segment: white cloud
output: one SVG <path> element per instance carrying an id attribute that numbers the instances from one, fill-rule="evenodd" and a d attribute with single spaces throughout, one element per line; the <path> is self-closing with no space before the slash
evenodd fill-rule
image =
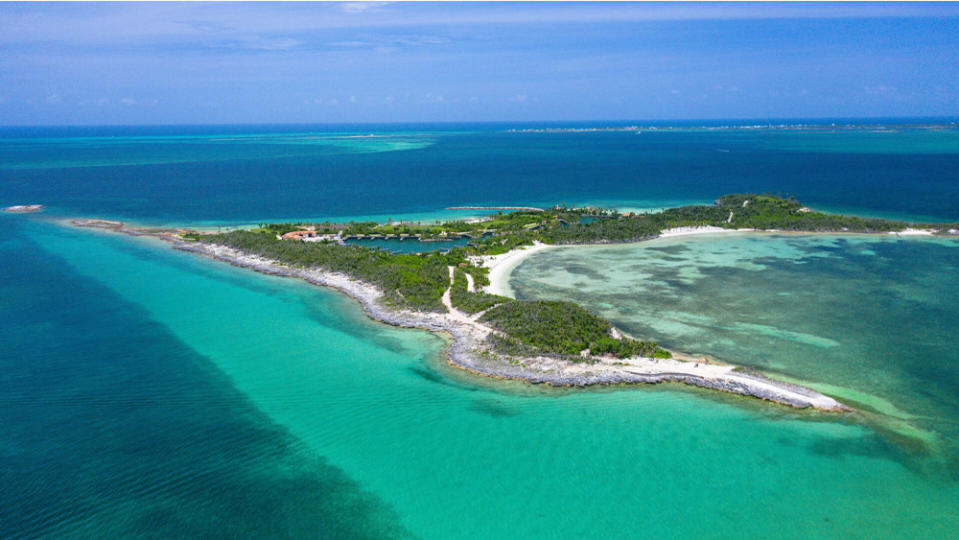
<path id="1" fill-rule="evenodd" d="M 41 4 L 29 4 L 12 9 L 2 9 L 0 43 L 35 43 L 106 44 L 165 43 L 178 42 L 195 44 L 199 41 L 218 43 L 243 42 L 260 35 L 268 47 L 291 47 L 291 40 L 288 36 L 328 29 L 419 26 L 482 25 L 516 23 L 528 24 L 705 20 L 873 18 L 878 17 L 959 17 L 959 3 L 887 3 L 676 3 L 654 4 L 623 2 L 595 3 L 398 3 L 393 5 L 377 2 L 310 3 L 288 3 L 279 6 L 267 3 L 172 3 L 130 3 L 81 5 L 71 8 Z"/>
<path id="2" fill-rule="evenodd" d="M 45 99 L 45 102 L 49 104 L 58 104 L 62 102 L 62 98 L 59 95 L 55 94 L 50 94 L 52 95 L 48 95 Z"/>
<path id="3" fill-rule="evenodd" d="M 588 3 L 398 3 L 394 5 L 372 2 L 315 3 L 289 3 L 279 6 L 268 3 L 150 3 L 82 4 L 68 7 L 28 3 L 11 8 L 0 4 L 0 45 L 53 45 L 133 47 L 139 45 L 229 46 L 265 50 L 287 50 L 302 45 L 293 37 L 330 29 L 427 27 L 448 28 L 452 25 L 476 26 L 517 23 L 535 24 L 704 20 L 873 18 L 880 17 L 959 17 L 959 3 L 791 3 L 679 3 L 651 4 L 626 2 Z M 421 36 L 421 40 L 399 44 L 419 44 L 442 43 L 445 38 Z M 374 46 L 390 46 L 388 42 L 371 40 Z"/>
<path id="4" fill-rule="evenodd" d="M 395 35 L 363 34 L 354 39 L 330 43 L 331 46 L 345 48 L 369 48 L 379 52 L 392 52 L 403 46 L 410 47 L 421 46 L 438 45 L 450 43 L 450 38 L 428 34 L 403 34 Z"/>
<path id="5" fill-rule="evenodd" d="M 122 105 L 129 106 L 135 105 L 137 102 L 136 100 L 132 98 L 127 97 L 121 99 L 120 102 Z"/>
<path id="6" fill-rule="evenodd" d="M 360 2 L 344 2 L 337 4 L 342 12 L 352 14 L 362 13 L 370 11 L 377 11 L 384 6 L 389 4 L 391 2 L 367 2 L 364 1 Z"/>

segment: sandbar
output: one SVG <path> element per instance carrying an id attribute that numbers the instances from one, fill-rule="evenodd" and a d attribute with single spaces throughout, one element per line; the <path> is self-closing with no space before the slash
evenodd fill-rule
<path id="1" fill-rule="evenodd" d="M 10 206 L 2 208 L 2 212 L 11 213 L 31 213 L 38 212 L 44 209 L 44 206 L 40 204 L 31 204 L 29 205 L 18 205 Z"/>

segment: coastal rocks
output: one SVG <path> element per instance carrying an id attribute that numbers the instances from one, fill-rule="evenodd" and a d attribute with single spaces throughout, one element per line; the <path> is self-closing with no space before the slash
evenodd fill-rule
<path id="1" fill-rule="evenodd" d="M 176 249 L 195 253 L 267 274 L 299 278 L 314 284 L 334 288 L 359 301 L 367 315 L 375 320 L 396 326 L 446 333 L 453 338 L 447 353 L 450 365 L 480 375 L 497 378 L 520 380 L 537 384 L 584 387 L 593 385 L 679 383 L 762 399 L 798 408 L 808 408 L 836 412 L 850 410 L 833 399 L 806 388 L 765 378 L 755 374 L 736 371 L 733 365 L 691 363 L 672 359 L 633 358 L 624 360 L 611 358 L 591 358 L 592 362 L 578 362 L 546 357 L 503 357 L 492 352 L 485 339 L 486 335 L 475 328 L 475 323 L 458 320 L 448 314 L 396 310 L 381 304 L 383 293 L 376 286 L 353 279 L 347 275 L 315 269 L 292 268 L 274 261 L 222 246 L 171 240 Z"/>
<path id="2" fill-rule="evenodd" d="M 18 205 L 10 206 L 2 208 L 2 212 L 9 213 L 33 213 L 41 211 L 44 209 L 44 206 L 40 204 L 31 204 L 29 205 Z"/>
<path id="3" fill-rule="evenodd" d="M 240 267 L 251 269 L 261 273 L 278 276 L 299 278 L 316 285 L 334 288 L 357 300 L 370 318 L 392 325 L 410 328 L 419 328 L 432 331 L 449 331 L 453 328 L 443 315 L 436 313 L 427 313 L 393 310 L 384 306 L 379 302 L 384 293 L 374 286 L 358 281 L 344 274 L 312 269 L 304 269 L 288 267 L 271 260 L 240 252 L 228 247 L 215 245 L 191 243 L 173 240 L 175 249 L 195 253 L 216 259 Z"/>
<path id="4" fill-rule="evenodd" d="M 757 375 L 734 372 L 732 366 L 719 366 L 727 369 L 715 375 L 701 375 L 668 371 L 653 373 L 643 373 L 616 366 L 574 364 L 547 358 L 523 358 L 516 364 L 470 355 L 466 355 L 458 359 L 467 371 L 499 378 L 524 380 L 531 383 L 558 386 L 582 387 L 598 385 L 679 383 L 766 400 L 796 408 L 809 408 L 832 412 L 849 411 L 848 407 L 833 399 L 807 388 L 771 380 Z"/>

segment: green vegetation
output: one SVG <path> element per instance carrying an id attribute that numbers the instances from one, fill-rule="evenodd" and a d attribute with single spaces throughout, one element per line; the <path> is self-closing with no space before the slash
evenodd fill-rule
<path id="1" fill-rule="evenodd" d="M 575 357 L 588 348 L 592 355 L 611 354 L 624 358 L 635 355 L 665 358 L 670 356 L 668 352 L 659 348 L 655 344 L 624 338 L 616 339 L 611 337 L 611 324 L 577 304 L 563 301 L 513 301 L 493 307 L 482 316 L 480 320 L 503 332 L 515 341 L 503 340 L 505 345 L 516 348 L 518 342 L 528 348 L 544 353 Z"/>
<path id="2" fill-rule="evenodd" d="M 279 236 L 302 228 L 305 225 L 301 223 L 261 223 L 257 229 L 253 229 L 253 232 L 260 232 Z"/>
<path id="3" fill-rule="evenodd" d="M 628 358 L 634 356 L 640 356 L 650 358 L 671 358 L 671 354 L 667 351 L 660 348 L 653 342 L 638 341 L 626 338 L 618 339 L 614 339 L 609 337 L 599 339 L 595 342 L 590 344 L 590 353 L 596 355 L 611 354 L 620 358 Z"/>
<path id="4" fill-rule="evenodd" d="M 387 301 L 398 306 L 427 311 L 444 311 L 441 298 L 448 285 L 448 274 L 447 265 L 461 262 L 462 255 L 435 254 L 424 256 L 397 254 L 355 246 L 345 246 L 334 244 L 280 240 L 270 233 L 246 231 L 235 231 L 224 234 L 208 235 L 201 238 L 202 242 L 222 245 L 278 261 L 291 266 L 304 268 L 317 267 L 330 271 L 343 273 L 378 286 L 384 291 Z"/>
<path id="5" fill-rule="evenodd" d="M 609 336 L 610 324 L 577 304 L 561 301 L 529 301 L 507 303 L 488 310 L 480 320 L 528 345 L 546 352 L 575 355 L 588 348 L 590 343 Z"/>
<path id="6" fill-rule="evenodd" d="M 486 286 L 490 284 L 489 276 L 489 269 L 485 267 L 470 265 L 464 265 L 462 263 L 460 269 L 472 276 L 476 287 Z"/>
<path id="7" fill-rule="evenodd" d="M 732 229 L 747 228 L 762 230 L 802 231 L 807 232 L 860 232 L 864 233 L 900 231 L 912 226 L 922 226 L 899 221 L 827 214 L 809 210 L 794 199 L 768 195 L 746 194 L 724 195 L 713 205 L 695 205 L 668 209 L 657 213 L 630 215 L 606 213 L 604 218 L 584 223 L 577 223 L 562 227 L 551 227 L 541 231 L 531 239 L 557 244 L 613 242 L 634 242 L 655 237 L 664 229 L 695 226 L 712 226 Z"/>
<path id="8" fill-rule="evenodd" d="M 454 281 L 451 288 L 450 300 L 452 305 L 459 310 L 472 314 L 477 313 L 496 305 L 513 301 L 511 298 L 490 294 L 483 292 L 469 292 L 466 274 L 463 269 L 457 269 L 454 274 Z"/>
<path id="9" fill-rule="evenodd" d="M 384 291 L 387 302 L 399 308 L 443 312 L 442 296 L 449 284 L 448 266 L 456 266 L 450 300 L 455 307 L 470 314 L 487 310 L 481 320 L 506 334 L 490 338 L 498 351 L 516 355 L 553 354 L 578 359 L 584 349 L 595 355 L 666 357 L 670 354 L 652 343 L 611 337 L 609 322 L 570 302 L 519 301 L 480 292 L 468 293 L 466 275 L 471 275 L 478 286 L 489 285 L 488 270 L 468 263 L 468 256 L 499 254 L 537 241 L 552 244 L 627 242 L 653 238 L 667 228 L 699 226 L 826 232 L 889 232 L 922 225 L 896 221 L 825 214 L 811 211 L 792 198 L 753 194 L 737 194 L 720 197 L 713 205 L 685 206 L 647 214 L 626 214 L 595 208 L 568 208 L 564 205 L 541 211 L 500 212 L 480 221 L 450 221 L 439 224 L 389 222 L 311 223 L 260 224 L 257 229 L 212 235 L 189 233 L 180 235 L 187 240 L 224 245 L 295 267 L 315 267 L 349 275 L 375 285 Z M 357 246 L 277 239 L 285 233 L 308 228 L 319 234 L 337 234 L 341 237 L 413 237 L 429 240 L 470 236 L 469 245 L 442 253 L 434 251 L 419 255 L 394 253 Z M 959 227 L 939 224 L 939 230 Z"/>
<path id="10" fill-rule="evenodd" d="M 735 228 L 775 229 L 794 231 L 827 232 L 860 232 L 865 233 L 899 231 L 909 227 L 909 223 L 900 221 L 826 214 L 805 209 L 796 199 L 762 195 L 738 194 L 721 197 L 717 202 L 717 207 L 733 212 L 732 222 L 724 226 Z"/>
<path id="11" fill-rule="evenodd" d="M 180 234 L 181 238 L 192 241 L 198 241 L 204 236 L 200 234 L 195 232 L 190 232 L 186 233 Z"/>

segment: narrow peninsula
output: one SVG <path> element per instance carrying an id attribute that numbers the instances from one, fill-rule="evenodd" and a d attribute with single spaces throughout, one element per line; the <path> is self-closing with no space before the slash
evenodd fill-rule
<path id="1" fill-rule="evenodd" d="M 813 211 L 793 199 L 767 195 L 739 194 L 723 196 L 712 205 L 683 206 L 654 213 L 626 213 L 596 208 L 526 208 L 493 214 L 485 218 L 425 224 L 389 222 L 309 223 L 262 224 L 257 228 L 217 233 L 180 229 L 130 228 L 119 222 L 99 220 L 73 220 L 74 225 L 108 229 L 129 234 L 158 236 L 172 243 L 174 247 L 268 274 L 300 278 L 314 284 L 335 288 L 358 300 L 371 318 L 389 324 L 446 333 L 453 337 L 448 354 L 450 365 L 481 375 L 555 385 L 578 386 L 613 384 L 676 382 L 764 399 L 793 407 L 835 411 L 848 410 L 841 402 L 807 388 L 771 379 L 751 370 L 663 349 L 655 343 L 631 337 L 588 310 L 572 302 L 519 300 L 503 295 L 508 270 L 527 254 L 552 246 L 634 242 L 670 235 L 728 231 L 777 231 L 949 235 L 959 235 L 959 224 L 922 224 L 827 214 Z M 404 253 L 355 244 L 370 239 L 403 241 L 418 247 L 419 251 Z M 431 241 L 468 238 L 467 244 L 444 251 L 429 248 Z"/>

